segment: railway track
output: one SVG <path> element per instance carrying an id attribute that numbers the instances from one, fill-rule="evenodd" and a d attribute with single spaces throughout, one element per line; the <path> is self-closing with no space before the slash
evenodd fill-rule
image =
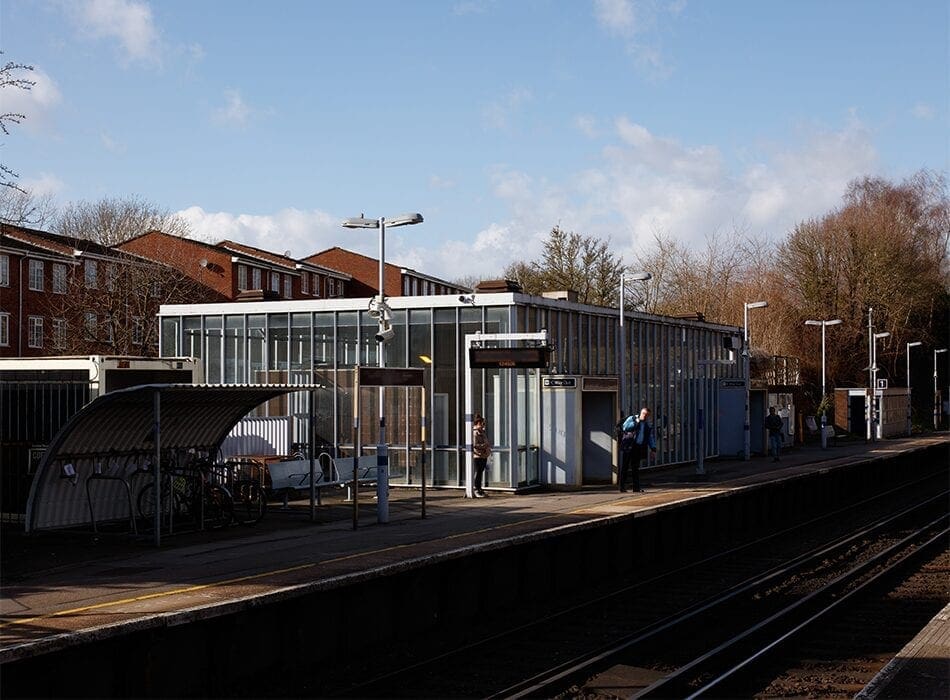
<path id="1" fill-rule="evenodd" d="M 946 537 L 945 471 L 930 479 L 906 485 L 794 527 L 610 588 L 606 588 L 556 611 L 511 616 L 504 630 L 473 630 L 473 643 L 444 653 L 434 644 L 394 650 L 371 665 L 355 663 L 298 688 L 302 695 L 380 697 L 533 697 L 619 695 L 642 691 L 647 696 L 685 696 L 702 689 L 702 684 L 722 676 L 717 685 L 734 685 L 738 670 L 726 675 L 728 663 L 739 666 L 742 653 L 754 654 L 762 633 L 779 629 L 778 620 L 794 620 L 793 611 L 814 616 L 820 605 L 818 590 L 827 587 L 832 598 L 844 596 L 847 574 L 861 558 L 865 567 L 880 567 L 885 558 L 891 559 L 896 543 L 921 543 L 911 538 L 926 519 L 934 542 Z M 920 492 L 932 494 L 921 505 Z M 611 672 L 617 677 L 611 690 Z M 942 491 L 934 497 L 936 483 Z"/>

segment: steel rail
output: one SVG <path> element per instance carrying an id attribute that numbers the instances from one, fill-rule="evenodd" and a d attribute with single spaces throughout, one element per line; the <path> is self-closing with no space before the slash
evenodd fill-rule
<path id="1" fill-rule="evenodd" d="M 811 550 L 790 561 L 773 567 L 708 598 L 596 650 L 565 662 L 490 696 L 492 698 L 519 698 L 551 695 L 553 688 L 561 687 L 567 679 L 578 677 L 593 668 L 654 636 L 685 624 L 700 614 L 714 609 L 728 602 L 737 596 L 773 583 L 775 579 L 789 574 L 829 555 L 876 531 L 884 528 L 909 515 L 938 501 L 945 502 L 950 491 L 945 491 L 920 503 L 911 505 L 899 512 L 874 521 L 858 531 L 849 533 L 831 542 L 819 550 Z M 775 536 L 784 536 L 805 525 L 788 528 Z M 756 542 L 760 543 L 774 538 L 770 536 Z M 706 560 L 718 559 L 718 554 Z M 682 569 L 695 568 L 692 564 Z M 744 545 L 735 549 L 743 549 Z"/>

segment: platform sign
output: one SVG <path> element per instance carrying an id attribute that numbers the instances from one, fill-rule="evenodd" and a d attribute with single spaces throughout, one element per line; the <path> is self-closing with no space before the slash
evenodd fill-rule
<path id="1" fill-rule="evenodd" d="M 542 347 L 504 348 L 470 348 L 469 353 L 470 364 L 471 368 L 544 368 L 548 366 L 551 347 L 542 346 Z"/>
<path id="2" fill-rule="evenodd" d="M 424 368 L 389 368 L 359 367 L 358 381 L 360 386 L 423 386 Z"/>
<path id="3" fill-rule="evenodd" d="M 544 377 L 541 384 L 545 387 L 553 387 L 576 388 L 577 384 L 577 377 Z"/>

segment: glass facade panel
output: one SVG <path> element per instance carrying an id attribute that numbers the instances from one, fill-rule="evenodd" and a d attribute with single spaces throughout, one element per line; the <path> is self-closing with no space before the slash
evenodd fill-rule
<path id="1" fill-rule="evenodd" d="M 222 371 L 222 353 L 223 349 L 222 338 L 222 316 L 205 316 L 204 321 L 204 333 L 206 348 L 205 355 L 207 359 L 205 364 L 206 370 L 206 383 L 219 383 L 223 382 Z"/>
<path id="2" fill-rule="evenodd" d="M 311 345 L 313 334 L 311 327 L 312 313 L 296 313 L 291 315 L 290 363 L 291 373 L 291 381 L 295 383 L 307 383 L 311 381 Z"/>
<path id="3" fill-rule="evenodd" d="M 265 369 L 266 365 L 266 317 L 262 314 L 252 314 L 247 317 L 247 338 L 248 348 L 247 352 L 249 373 L 248 380 L 253 383 L 266 383 Z"/>
<path id="4" fill-rule="evenodd" d="M 186 355 L 199 358 L 202 357 L 201 316 L 197 317 L 185 317 L 183 320 L 183 350 Z"/>
<path id="5" fill-rule="evenodd" d="M 224 344 L 224 382 L 229 383 L 247 383 L 245 357 L 244 352 L 245 348 L 244 319 L 244 315 L 227 315 L 225 319 Z"/>
<path id="6" fill-rule="evenodd" d="M 323 372 L 334 367 L 335 363 L 334 316 L 334 312 L 318 312 L 313 314 L 313 365 L 315 372 Z"/>
<path id="7" fill-rule="evenodd" d="M 436 402 L 435 417 L 440 414 L 439 405 L 445 405 L 445 417 L 444 426 L 433 425 L 436 440 L 444 436 L 445 442 L 435 442 L 436 445 L 444 444 L 453 445 L 464 444 L 464 436 L 460 436 L 459 417 L 463 402 L 459 398 L 461 394 L 457 380 L 461 380 L 462 371 L 457 370 L 455 309 L 436 309 L 434 313 L 432 334 L 435 369 L 435 383 L 434 394 Z"/>
<path id="8" fill-rule="evenodd" d="M 180 317 L 163 317 L 161 320 L 161 345 L 160 352 L 162 357 L 176 357 L 181 356 L 179 332 L 181 324 Z"/>
<path id="9" fill-rule="evenodd" d="M 337 350 L 336 355 L 338 367 L 342 368 L 353 367 L 357 365 L 358 357 L 358 329 L 357 324 L 358 312 L 339 312 L 337 319 Z"/>
<path id="10" fill-rule="evenodd" d="M 268 361 L 268 368 L 271 372 L 268 381 L 273 382 L 288 382 L 287 372 L 289 364 L 289 346 L 288 315 L 284 313 L 275 313 L 267 315 Z"/>

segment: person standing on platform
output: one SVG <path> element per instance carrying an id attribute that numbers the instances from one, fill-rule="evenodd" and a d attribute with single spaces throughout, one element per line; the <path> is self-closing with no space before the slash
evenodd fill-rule
<path id="1" fill-rule="evenodd" d="M 765 419 L 765 426 L 768 431 L 769 447 L 773 458 L 772 462 L 780 462 L 780 453 L 783 441 L 782 431 L 783 427 L 783 421 L 781 417 L 777 415 L 775 407 L 772 405 L 769 409 L 769 414 Z"/>
<path id="2" fill-rule="evenodd" d="M 485 420 L 480 414 L 476 414 L 473 420 L 473 455 L 474 477 L 474 497 L 479 498 L 486 497 L 482 487 L 484 475 L 487 465 L 487 461 L 490 456 L 492 451 L 490 442 L 487 435 Z"/>
<path id="3" fill-rule="evenodd" d="M 640 485 L 639 470 L 640 461 L 647 457 L 648 453 L 656 454 L 655 431 L 649 420 L 650 412 L 649 408 L 643 407 L 638 416 L 629 415 L 624 422 L 622 428 L 621 450 L 622 458 L 619 479 L 619 491 L 626 492 L 626 484 L 627 472 L 631 474 L 633 481 L 633 490 L 639 492 L 643 490 Z"/>

